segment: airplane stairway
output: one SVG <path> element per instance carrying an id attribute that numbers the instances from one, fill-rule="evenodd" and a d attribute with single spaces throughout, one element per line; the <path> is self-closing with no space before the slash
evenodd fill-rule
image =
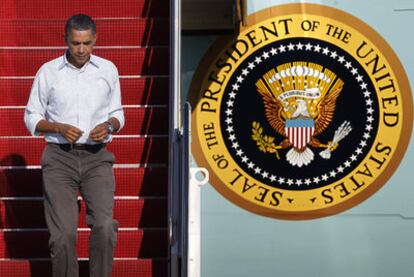
<path id="1" fill-rule="evenodd" d="M 64 54 L 63 31 L 65 20 L 73 14 L 84 13 L 93 17 L 97 24 L 98 40 L 93 54 L 109 59 L 117 65 L 119 71 L 126 124 L 123 130 L 115 135 L 108 148 L 116 154 L 114 169 L 116 180 L 115 218 L 119 221 L 119 231 L 112 276 L 119 277 L 135 276 L 144 277 L 156 277 L 167 276 L 168 256 L 167 218 L 168 202 L 168 169 L 169 37 L 169 0 L 96 0 L 92 1 L 76 0 L 1 0 L 0 17 L 0 253 L 0 277 L 51 276 L 50 260 L 47 247 L 48 234 L 43 213 L 40 157 L 45 144 L 42 137 L 31 137 L 24 127 L 23 118 L 24 110 L 35 74 L 43 63 Z M 78 251 L 80 266 L 80 276 L 88 276 L 87 242 L 90 232 L 85 223 L 85 206 L 81 198 L 78 235 Z"/>

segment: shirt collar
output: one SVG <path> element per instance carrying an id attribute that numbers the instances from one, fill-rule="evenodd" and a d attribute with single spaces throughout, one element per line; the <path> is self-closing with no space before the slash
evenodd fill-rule
<path id="1" fill-rule="evenodd" d="M 96 56 L 91 54 L 90 59 L 90 63 L 94 65 L 95 67 L 99 68 L 100 66 L 99 67 L 99 62 Z"/>
<path id="2" fill-rule="evenodd" d="M 58 66 L 58 70 L 64 69 L 63 68 L 67 65 L 69 65 L 69 61 L 67 59 L 67 50 L 62 57 L 61 61 Z M 99 62 L 96 56 L 91 54 L 89 62 L 96 67 L 99 68 Z"/>

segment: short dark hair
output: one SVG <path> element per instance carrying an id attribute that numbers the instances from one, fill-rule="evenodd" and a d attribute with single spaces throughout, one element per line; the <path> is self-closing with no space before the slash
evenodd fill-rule
<path id="1" fill-rule="evenodd" d="M 90 16 L 83 14 L 77 14 L 72 16 L 66 21 L 65 28 L 65 39 L 66 39 L 69 32 L 73 29 L 81 31 L 87 30 L 91 30 L 94 35 L 96 34 L 96 25 L 95 23 Z"/>

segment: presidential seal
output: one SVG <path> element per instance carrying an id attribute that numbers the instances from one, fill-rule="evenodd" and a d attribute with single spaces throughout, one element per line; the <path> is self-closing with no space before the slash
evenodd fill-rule
<path id="1" fill-rule="evenodd" d="M 213 45 L 198 68 L 191 87 L 190 100 L 193 106 L 192 121 L 193 127 L 193 153 L 197 163 L 210 171 L 212 185 L 224 196 L 235 204 L 252 212 L 271 217 L 286 219 L 311 219 L 338 213 L 354 206 L 366 199 L 383 186 L 398 166 L 408 145 L 413 119 L 410 87 L 405 73 L 394 52 L 380 36 L 362 21 L 339 10 L 319 5 L 302 3 L 278 6 L 251 15 L 248 19 L 248 27 L 242 28 L 238 35 L 221 39 Z"/>

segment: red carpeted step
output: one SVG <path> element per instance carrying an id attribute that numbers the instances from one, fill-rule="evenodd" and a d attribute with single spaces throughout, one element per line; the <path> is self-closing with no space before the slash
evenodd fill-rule
<path id="1" fill-rule="evenodd" d="M 118 67 L 119 75 L 168 75 L 169 68 L 168 63 L 169 50 L 165 47 L 143 48 L 133 48 L 132 47 L 119 49 L 107 48 L 98 48 L 94 50 L 94 54 L 110 60 Z M 16 49 L 4 48 L 0 48 L 0 76 L 34 76 L 42 64 L 50 60 L 63 55 L 65 49 L 24 49 L 20 48 Z"/>
<path id="2" fill-rule="evenodd" d="M 125 138 L 119 137 L 121 138 L 115 138 L 113 142 L 108 145 L 108 149 L 114 153 L 116 157 L 116 163 L 123 164 L 133 164 L 140 163 L 138 164 L 159 163 L 166 164 L 168 160 L 168 138 Z"/>
<path id="3" fill-rule="evenodd" d="M 138 135 L 136 134 L 145 135 L 168 135 L 168 125 L 169 123 L 167 119 L 168 117 L 168 107 L 137 107 L 135 108 L 124 108 L 125 118 L 125 127 L 116 135 Z"/>
<path id="4" fill-rule="evenodd" d="M 113 263 L 113 267 L 112 276 L 127 277 L 163 277 L 167 276 L 167 270 L 168 260 L 160 258 L 162 259 L 150 259 L 128 260 L 115 260 Z M 44 277 L 51 276 L 51 265 L 50 261 L 28 260 L 9 260 L 0 262 L 0 276 L 27 277 Z M 79 261 L 79 277 L 85 277 L 89 276 L 89 268 L 88 261 Z"/>
<path id="5" fill-rule="evenodd" d="M 126 18 L 124 19 L 100 19 L 96 20 L 98 36 L 97 46 L 128 46 L 151 45 L 157 46 L 162 45 L 168 45 L 169 39 L 168 19 L 164 18 Z M 56 20 L 44 19 L 42 20 L 0 20 L 0 46 L 65 46 L 63 37 L 64 31 L 65 20 Z"/>
<path id="6" fill-rule="evenodd" d="M 168 276 L 167 267 L 169 262 L 165 259 L 157 259 L 153 260 L 129 261 L 115 261 L 113 267 L 113 271 L 112 276 L 125 277 L 164 277 Z M 86 268 L 87 263 L 81 264 L 81 272 L 80 277 L 84 277 L 88 276 L 88 271 L 82 269 Z"/>
<path id="7" fill-rule="evenodd" d="M 125 116 L 125 127 L 116 135 L 166 135 L 168 132 L 168 120 L 164 120 L 168 117 L 168 107 L 151 107 L 147 108 L 143 107 L 135 107 L 133 108 L 124 108 Z M 30 134 L 25 127 L 23 119 L 24 115 L 24 108 L 4 108 L 0 110 L 0 116 L 2 123 L 0 126 L 0 136 L 29 136 Z"/>
<path id="8" fill-rule="evenodd" d="M 115 168 L 114 172 L 116 180 L 116 187 L 115 196 L 133 196 L 152 197 L 156 196 L 165 197 L 167 196 L 167 191 L 168 171 L 166 165 L 165 167 L 127 168 Z M 3 197 L 38 197 L 42 196 L 42 178 L 40 169 L 2 169 L 0 172 L 0 195 Z"/>
<path id="9" fill-rule="evenodd" d="M 148 229 L 146 230 L 135 230 L 137 231 L 121 230 L 118 233 L 118 239 L 115 254 L 115 258 L 162 258 L 167 257 L 167 230 Z M 49 258 L 48 243 L 49 234 L 47 230 L 29 231 L 20 230 L 18 231 L 0 231 L 0 258 L 10 258 L 14 259 L 21 258 Z M 78 234 L 78 254 L 79 258 L 84 258 L 88 257 L 88 250 L 87 243 L 90 235 L 90 231 L 80 231 Z"/>
<path id="10" fill-rule="evenodd" d="M 137 164 L 160 163 L 165 164 L 168 158 L 166 153 L 168 153 L 168 138 L 130 138 L 120 137 L 118 138 L 114 138 L 113 142 L 108 145 L 108 149 L 114 153 L 116 157 L 116 163 L 121 164 Z M 44 146 L 44 138 L 0 138 L 0 166 L 16 166 L 39 165 Z"/>
<path id="11" fill-rule="evenodd" d="M 1 0 L 0 18 L 5 19 L 65 19 L 74 14 L 79 13 L 84 13 L 94 17 L 150 17 L 169 17 L 169 1 L 159 0 L 95 0 L 91 1 L 77 0 L 29 0 L 25 1 L 19 0 Z"/>
<path id="12" fill-rule="evenodd" d="M 135 169 L 125 168 L 121 168 L 115 169 L 115 175 L 117 184 L 116 191 L 116 195 L 133 196 L 137 195 L 142 196 L 167 196 L 168 182 L 168 169 L 166 165 L 165 167 L 153 168 L 155 167 L 141 168 Z M 165 152 L 164 155 L 168 155 Z"/>
<path id="13" fill-rule="evenodd" d="M 167 199 L 160 199 L 152 198 L 146 199 L 126 200 L 116 199 L 114 207 L 114 217 L 119 221 L 119 227 L 159 228 L 167 228 Z M 0 228 L 46 228 L 43 209 L 43 200 L 0 200 Z M 86 209 L 84 201 L 79 201 L 80 205 L 79 223 L 79 227 L 83 228 L 87 227 L 85 221 L 85 211 Z"/>
<path id="14" fill-rule="evenodd" d="M 135 105 L 139 104 L 146 105 L 169 105 L 169 92 L 168 85 L 169 77 L 150 77 L 128 78 L 123 78 L 121 75 L 120 81 L 122 93 L 122 103 L 125 105 Z"/>
<path id="15" fill-rule="evenodd" d="M 168 77 L 141 77 L 125 78 L 121 76 L 120 80 L 122 95 L 122 103 L 125 105 L 167 105 L 169 101 L 168 90 Z M 0 106 L 26 106 L 33 81 L 33 78 L 23 79 L 7 79 L 0 79 Z"/>

